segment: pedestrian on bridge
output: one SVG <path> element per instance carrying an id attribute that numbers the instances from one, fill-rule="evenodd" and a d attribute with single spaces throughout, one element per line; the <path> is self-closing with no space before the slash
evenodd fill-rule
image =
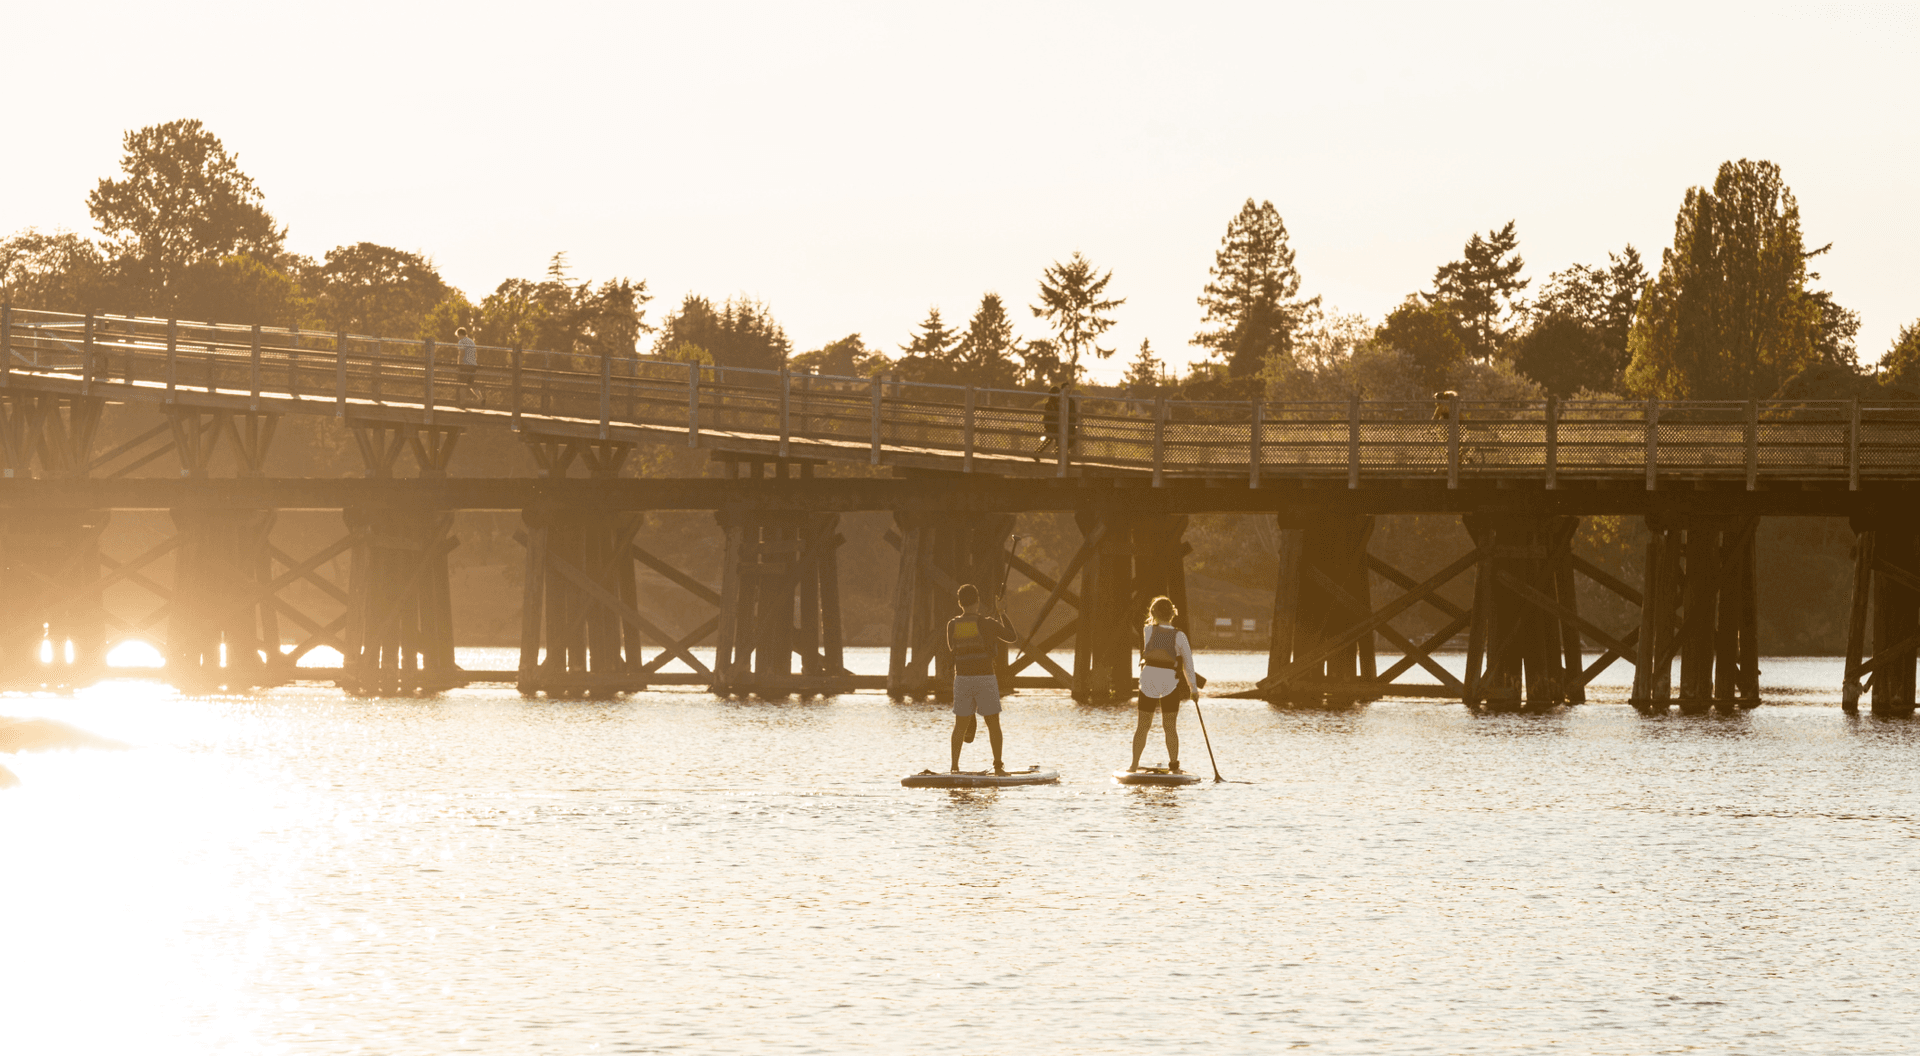
<path id="1" fill-rule="evenodd" d="M 960 586 L 955 596 L 962 612 L 947 623 L 947 646 L 954 660 L 953 711 L 956 719 L 951 736 L 951 772 L 958 772 L 962 745 L 974 741 L 978 717 L 986 718 L 995 775 L 1005 775 L 1002 732 L 999 720 L 1001 704 L 994 654 L 1001 644 L 1017 640 L 1002 612 L 992 618 L 983 613 L 978 589 L 971 583 Z"/>
<path id="2" fill-rule="evenodd" d="M 477 347 L 467 327 L 458 327 L 455 332 L 458 343 L 460 362 L 458 374 L 458 383 L 463 390 L 462 400 L 469 392 L 480 405 L 484 408 L 484 397 L 474 384 L 478 367 L 478 358 Z"/>
<path id="3" fill-rule="evenodd" d="M 1140 758 L 1147 742 L 1155 711 L 1160 712 L 1168 756 L 1167 770 L 1182 773 L 1178 757 L 1179 745 L 1176 723 L 1182 695 L 1181 673 L 1185 675 L 1185 685 L 1193 688 L 1194 696 L 1206 681 L 1195 672 L 1190 642 L 1186 634 L 1172 624 L 1179 613 L 1170 598 L 1161 595 L 1152 601 L 1145 621 L 1137 714 L 1129 772 L 1140 771 Z"/>

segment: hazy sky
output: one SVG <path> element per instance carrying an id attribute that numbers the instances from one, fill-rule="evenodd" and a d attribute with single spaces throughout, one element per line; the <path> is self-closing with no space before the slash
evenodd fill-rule
<path id="1" fill-rule="evenodd" d="M 1532 278 L 1634 243 L 1656 267 L 1685 188 L 1710 182 L 1722 159 L 1773 159 L 1799 197 L 1808 243 L 1835 245 L 1815 266 L 1840 302 L 1862 313 L 1861 356 L 1876 359 L 1901 325 L 1920 317 L 1920 73 L 1920 22 L 1912 5 L 1554 4 L 568 4 L 94 4 L 13 5 L 3 63 L 11 89 L 0 232 L 32 225 L 90 230 L 83 196 L 116 168 L 125 129 L 197 116 L 235 152 L 302 253 L 365 240 L 428 253 L 449 280 L 477 299 L 507 276 L 537 276 L 554 250 L 568 251 L 578 276 L 646 279 L 656 321 L 687 292 L 764 299 L 801 351 L 854 331 L 890 349 L 934 306 L 961 322 L 989 289 L 1006 297 L 1027 337 L 1043 331 L 1027 312 L 1041 269 L 1078 248 L 1115 274 L 1110 291 L 1122 297 L 1111 376 L 1144 338 L 1181 361 L 1199 321 L 1195 301 L 1226 223 L 1247 197 L 1273 200 L 1291 231 L 1307 293 L 1376 318 L 1429 280 L 1471 234 L 1515 219 Z"/>

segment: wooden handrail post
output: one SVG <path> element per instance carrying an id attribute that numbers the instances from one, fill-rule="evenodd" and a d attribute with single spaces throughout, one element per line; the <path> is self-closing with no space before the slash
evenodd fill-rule
<path id="1" fill-rule="evenodd" d="M 1152 453 L 1153 457 L 1153 470 L 1152 487 L 1163 487 L 1164 447 L 1164 440 L 1167 406 L 1165 396 L 1158 396 L 1155 403 Z"/>
<path id="2" fill-rule="evenodd" d="M 166 357 L 166 395 L 163 400 L 167 404 L 174 404 L 177 385 L 178 320 L 169 318 L 167 328 Z"/>
<path id="3" fill-rule="evenodd" d="M 697 448 L 700 431 L 699 413 L 701 366 L 697 361 L 688 361 L 689 375 L 688 430 L 687 446 Z"/>
<path id="4" fill-rule="evenodd" d="M 425 339 L 423 347 L 424 366 L 423 405 L 425 424 L 430 426 L 434 423 L 436 358 L 437 347 L 435 339 L 430 336 Z"/>
<path id="5" fill-rule="evenodd" d="M 1249 471 L 1248 488 L 1257 490 L 1261 485 L 1263 448 L 1264 402 L 1257 399 L 1252 402 L 1250 421 L 1249 458 Z"/>
<path id="6" fill-rule="evenodd" d="M 1459 482 L 1460 454 L 1460 420 L 1459 397 L 1455 394 L 1448 399 L 1448 489 L 1457 489 Z"/>
<path id="7" fill-rule="evenodd" d="M 871 420 L 870 465 L 879 466 L 881 462 L 882 432 L 881 425 L 882 395 L 882 384 L 880 375 L 876 374 L 872 376 L 871 391 Z"/>
<path id="8" fill-rule="evenodd" d="M 82 395 L 89 395 L 94 367 L 95 341 L 95 320 L 94 313 L 90 308 L 85 315 L 83 338 Z"/>
<path id="9" fill-rule="evenodd" d="M 1348 407 L 1348 486 L 1350 490 L 1359 488 L 1360 464 L 1360 427 L 1359 423 L 1360 405 L 1358 393 L 1350 395 Z"/>
<path id="10" fill-rule="evenodd" d="M 975 439 L 975 415 L 976 391 L 974 386 L 970 385 L 966 387 L 965 404 L 963 454 L 963 473 L 972 473 Z"/>
<path id="11" fill-rule="evenodd" d="M 603 351 L 601 355 L 600 374 L 600 408 L 599 439 L 606 440 L 609 434 L 611 403 L 611 351 Z M 782 452 L 784 455 L 784 442 Z"/>
<path id="12" fill-rule="evenodd" d="M 1057 477 L 1066 477 L 1069 462 L 1068 449 L 1073 439 L 1068 431 L 1073 417 L 1071 389 L 1069 385 L 1062 385 L 1058 403 L 1057 422 L 1058 431 Z"/>
<path id="13" fill-rule="evenodd" d="M 1549 395 L 1546 403 L 1545 416 L 1545 489 L 1554 491 L 1557 486 L 1557 471 L 1559 408 L 1558 396 Z"/>
<path id="14" fill-rule="evenodd" d="M 380 406 L 382 399 L 381 372 L 382 362 L 382 354 L 384 350 L 384 339 L 376 337 L 370 359 L 370 400 L 376 406 Z"/>
<path id="15" fill-rule="evenodd" d="M 10 303 L 0 305 L 0 390 L 9 387 L 11 370 L 12 350 L 11 332 L 12 328 L 12 309 Z"/>
<path id="16" fill-rule="evenodd" d="M 299 387 L 297 370 L 298 352 L 300 348 L 300 333 L 297 326 L 289 328 L 289 347 L 287 352 L 288 362 L 287 366 L 288 384 L 288 392 L 290 396 L 297 400 L 299 396 Z"/>
<path id="17" fill-rule="evenodd" d="M 251 330 L 250 373 L 250 410 L 257 411 L 259 407 L 259 401 L 261 389 L 261 364 L 262 352 L 261 329 L 260 324 L 252 324 Z"/>
<path id="18" fill-rule="evenodd" d="M 1859 490 L 1860 455 L 1862 414 L 1859 398 L 1851 399 L 1848 442 L 1849 490 L 1854 491 Z"/>
<path id="19" fill-rule="evenodd" d="M 790 406 L 791 374 L 789 369 L 783 364 L 780 374 L 779 423 L 780 435 L 778 451 L 780 457 L 785 458 L 788 453 L 790 430 Z"/>
<path id="20" fill-rule="evenodd" d="M 1658 433 L 1659 405 L 1656 399 L 1650 398 L 1646 401 L 1644 414 L 1645 424 L 1645 489 L 1651 491 L 1657 489 L 1658 458 Z"/>
<path id="21" fill-rule="evenodd" d="M 521 427 L 521 405 L 523 358 L 523 349 L 517 341 L 511 348 L 510 371 L 510 428 L 517 433 Z"/>
<path id="22" fill-rule="evenodd" d="M 336 334 L 336 408 L 335 417 L 343 419 L 346 411 L 348 383 L 348 358 L 349 336 L 346 330 L 342 329 Z"/>
<path id="23" fill-rule="evenodd" d="M 1758 401 L 1749 399 L 1746 406 L 1745 447 L 1746 490 L 1753 491 L 1757 489 L 1758 421 Z"/>

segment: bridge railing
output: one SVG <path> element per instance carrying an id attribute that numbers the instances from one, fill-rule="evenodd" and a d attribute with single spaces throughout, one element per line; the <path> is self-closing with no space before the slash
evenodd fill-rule
<path id="1" fill-rule="evenodd" d="M 0 389 L 23 373 L 138 391 L 152 399 L 177 399 L 195 392 L 276 400 L 308 413 L 352 413 L 358 408 L 456 409 L 685 435 L 689 442 L 725 443 L 731 439 L 792 454 L 874 460 L 911 452 L 955 458 L 968 470 L 1033 459 L 1056 463 L 1062 414 L 1045 393 L 696 364 L 654 357 L 597 358 L 559 351 L 477 346 L 478 364 L 463 366 L 457 344 L 310 331 L 6 308 L 0 331 Z M 1910 479 L 1920 472 L 1920 402 L 1809 401 L 1194 401 L 1094 392 L 1075 394 L 1064 412 L 1070 464 L 1166 474 L 1344 478 L 1354 486 L 1369 476 L 1445 475 L 1450 483 L 1476 478 L 1579 479 L 1629 476 L 1743 478 L 1753 486 L 1767 479 Z"/>

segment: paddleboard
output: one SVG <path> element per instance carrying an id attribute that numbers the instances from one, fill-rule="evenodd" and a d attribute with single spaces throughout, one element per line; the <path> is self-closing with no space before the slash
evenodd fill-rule
<path id="1" fill-rule="evenodd" d="M 1004 775 L 995 775 L 991 770 L 970 772 L 938 772 L 927 770 L 902 778 L 901 785 L 909 787 L 952 788 L 975 788 L 1058 783 L 1060 779 L 1057 771 L 1034 766 L 1022 771 L 1014 771 Z"/>
<path id="2" fill-rule="evenodd" d="M 1129 785 L 1174 786 L 1198 783 L 1201 779 L 1199 775 L 1185 772 L 1177 773 L 1161 768 L 1144 768 L 1138 771 L 1118 770 L 1113 773 L 1113 778 L 1117 783 Z"/>

